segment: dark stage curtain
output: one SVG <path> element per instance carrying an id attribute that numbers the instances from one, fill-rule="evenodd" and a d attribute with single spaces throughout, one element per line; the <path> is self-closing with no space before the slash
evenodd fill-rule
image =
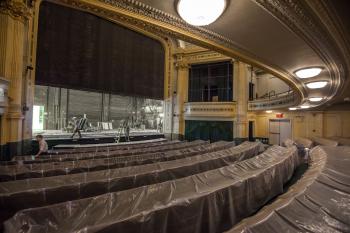
<path id="1" fill-rule="evenodd" d="M 164 66 L 165 52 L 160 42 L 136 32 L 89 13 L 43 1 L 40 7 L 37 54 L 36 75 L 36 84 L 84 90 L 109 92 L 110 93 L 133 96 L 139 96 L 157 99 L 163 99 L 164 79 Z"/>

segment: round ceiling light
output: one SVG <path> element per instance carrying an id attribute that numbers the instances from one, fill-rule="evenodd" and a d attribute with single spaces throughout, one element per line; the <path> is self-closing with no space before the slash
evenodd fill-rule
<path id="1" fill-rule="evenodd" d="M 310 96 L 309 101 L 314 102 L 318 102 L 322 100 L 324 98 L 320 97 L 311 97 Z"/>
<path id="2" fill-rule="evenodd" d="M 297 110 L 297 108 L 296 107 L 292 107 L 288 109 L 292 111 Z"/>
<path id="3" fill-rule="evenodd" d="M 203 26 L 211 24 L 219 18 L 223 12 L 226 6 L 226 0 L 179 0 L 177 6 L 177 10 L 182 19 L 183 19 L 188 23 L 192 25 L 199 26 Z"/>
<path id="4" fill-rule="evenodd" d="M 296 76 L 302 79 L 314 77 L 320 74 L 322 70 L 322 68 L 318 67 L 309 67 L 311 68 L 306 68 L 300 69 L 296 71 L 295 72 Z"/>
<path id="5" fill-rule="evenodd" d="M 314 82 L 311 82 L 306 84 L 307 87 L 311 89 L 317 89 L 322 88 L 326 86 L 328 82 L 326 81 L 318 81 Z"/>
<path id="6" fill-rule="evenodd" d="M 303 105 L 301 106 L 300 107 L 300 108 L 305 109 L 307 109 L 311 107 L 307 105 Z"/>

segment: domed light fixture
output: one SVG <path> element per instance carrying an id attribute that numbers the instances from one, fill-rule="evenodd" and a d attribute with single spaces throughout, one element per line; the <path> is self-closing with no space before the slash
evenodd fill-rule
<path id="1" fill-rule="evenodd" d="M 305 109 L 307 109 L 311 107 L 308 105 L 301 105 L 300 108 Z"/>
<path id="2" fill-rule="evenodd" d="M 306 84 L 307 87 L 311 89 L 317 89 L 322 88 L 326 86 L 328 82 L 326 81 L 318 81 L 314 82 L 311 82 Z"/>
<path id="3" fill-rule="evenodd" d="M 320 67 L 308 67 L 310 68 L 306 68 L 300 69 L 296 71 L 295 72 L 296 76 L 302 79 L 314 77 L 320 74 L 322 70 L 322 68 Z"/>
<path id="4" fill-rule="evenodd" d="M 322 100 L 324 98 L 320 97 L 311 97 L 310 96 L 309 101 L 314 102 L 318 102 Z"/>
<path id="5" fill-rule="evenodd" d="M 177 4 L 177 10 L 182 19 L 183 19 L 188 23 L 192 25 L 199 26 L 203 26 L 211 24 L 219 18 L 225 9 L 226 5 L 226 0 L 179 0 Z"/>
<path id="6" fill-rule="evenodd" d="M 290 106 L 289 110 L 293 111 L 298 109 L 295 107 L 291 107 Z"/>

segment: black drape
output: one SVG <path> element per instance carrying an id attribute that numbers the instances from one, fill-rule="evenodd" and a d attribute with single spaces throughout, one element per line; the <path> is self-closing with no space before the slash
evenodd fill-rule
<path id="1" fill-rule="evenodd" d="M 132 96 L 140 96 L 157 99 L 163 99 L 164 79 L 164 66 L 165 52 L 160 42 L 136 32 L 86 12 L 43 1 L 40 7 L 38 37 L 36 73 L 36 84 L 85 90 L 99 91 Z"/>

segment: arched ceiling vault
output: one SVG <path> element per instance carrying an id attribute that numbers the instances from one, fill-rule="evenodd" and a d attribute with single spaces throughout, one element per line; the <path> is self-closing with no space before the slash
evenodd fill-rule
<path id="1" fill-rule="evenodd" d="M 82 0 L 53 0 L 53 2 L 72 6 L 110 19 L 127 22 L 150 32 L 184 40 L 194 44 L 214 50 L 241 60 L 249 64 L 263 69 L 284 80 L 296 90 L 300 98 L 300 103 L 306 102 L 307 98 L 319 95 L 329 97 L 319 104 L 343 102 L 344 97 L 350 96 L 349 75 L 350 66 L 349 62 L 350 52 L 346 29 L 342 15 L 338 14 L 339 6 L 335 5 L 336 1 L 318 0 L 299 1 L 281 0 L 228 0 L 227 8 L 221 17 L 211 25 L 204 27 L 194 27 L 181 20 L 176 11 L 175 1 L 169 0 L 164 1 L 154 0 L 100 0 L 96 1 Z M 300 80 L 294 74 L 295 70 L 311 66 L 321 66 L 325 68 L 319 76 L 307 80 L 307 82 L 317 80 L 329 80 L 329 85 L 320 91 L 310 90 L 305 87 L 306 80 Z M 336 0 L 341 2 L 347 0 Z"/>

